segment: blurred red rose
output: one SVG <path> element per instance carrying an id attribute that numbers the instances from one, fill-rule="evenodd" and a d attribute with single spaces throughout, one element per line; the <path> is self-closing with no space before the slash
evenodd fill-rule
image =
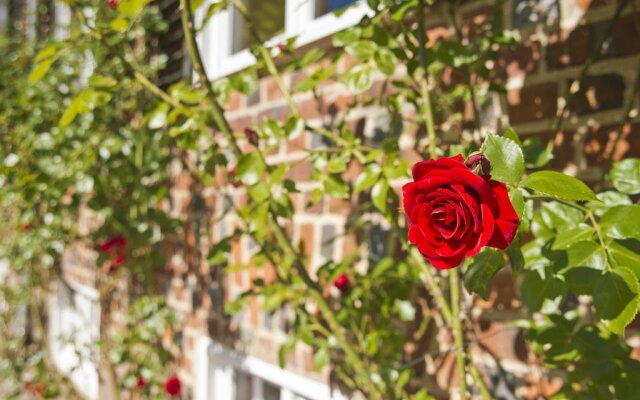
<path id="1" fill-rule="evenodd" d="M 180 394 L 181 392 L 181 382 L 179 378 L 175 375 L 173 375 L 165 381 L 164 386 L 165 392 L 171 396 L 176 396 Z"/>
<path id="2" fill-rule="evenodd" d="M 351 283 L 349 277 L 344 273 L 341 274 L 341 275 L 337 277 L 334 281 L 334 286 L 340 290 L 342 294 L 345 294 L 350 289 L 351 285 Z"/>
<path id="3" fill-rule="evenodd" d="M 116 9 L 118 5 L 119 1 L 120 0 L 107 0 L 107 5 L 112 9 Z"/>
<path id="4" fill-rule="evenodd" d="M 144 387 L 146 384 L 146 382 L 143 377 L 138 377 L 137 381 L 136 382 L 136 388 L 140 389 Z"/>

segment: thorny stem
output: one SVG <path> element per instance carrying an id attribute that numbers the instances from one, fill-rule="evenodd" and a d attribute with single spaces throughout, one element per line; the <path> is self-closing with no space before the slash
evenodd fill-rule
<path id="1" fill-rule="evenodd" d="M 428 91 L 428 69 L 426 57 L 426 32 L 424 24 L 425 14 L 425 0 L 419 0 L 418 27 L 419 49 L 419 54 L 421 69 L 420 89 L 423 102 L 423 110 L 422 110 L 425 121 L 426 128 L 429 141 L 429 154 L 432 159 L 436 158 L 436 137 L 433 117 L 433 113 L 430 95 Z"/>
<path id="2" fill-rule="evenodd" d="M 461 317 L 460 313 L 459 270 L 458 268 L 452 268 L 449 272 L 450 283 L 452 319 L 451 324 L 454 332 L 454 336 L 456 365 L 460 387 L 460 399 L 467 399 L 466 386 L 465 359 L 465 350 L 463 342 L 463 333 L 460 319 Z"/>

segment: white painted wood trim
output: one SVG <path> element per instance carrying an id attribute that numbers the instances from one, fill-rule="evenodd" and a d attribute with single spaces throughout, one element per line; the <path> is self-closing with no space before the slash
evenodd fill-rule
<path id="1" fill-rule="evenodd" d="M 314 19 L 315 9 L 315 0 L 285 0 L 285 33 L 272 38 L 266 42 L 268 47 L 272 47 L 292 37 L 297 36 L 295 47 L 298 48 L 312 43 L 356 24 L 366 15 L 371 15 L 372 11 L 364 0 L 362 0 L 346 9 L 339 17 L 331 13 Z M 217 79 L 245 69 L 255 64 L 256 60 L 248 49 L 231 55 L 232 30 L 233 31 L 231 10 L 224 10 L 212 17 L 206 26 L 197 37 L 198 44 L 203 55 L 206 72 L 210 79 Z M 211 1 L 205 1 L 196 14 L 196 19 L 200 22 Z"/>
<path id="2" fill-rule="evenodd" d="M 213 397 L 217 400 L 227 400 L 222 395 L 221 389 L 228 383 L 232 385 L 232 374 L 228 372 L 233 369 L 241 371 L 261 380 L 280 387 L 285 399 L 290 395 L 296 394 L 312 400 L 346 400 L 347 398 L 338 391 L 331 389 L 327 384 L 311 379 L 249 355 L 244 355 L 228 348 L 217 342 L 212 341 L 208 349 L 209 367 L 216 371 L 213 375 L 217 381 L 213 383 L 215 394 L 222 397 Z M 262 386 L 255 383 L 255 378 L 252 386 Z M 195 399 L 206 399 L 198 397 Z M 228 393 L 232 392 L 229 388 Z"/>

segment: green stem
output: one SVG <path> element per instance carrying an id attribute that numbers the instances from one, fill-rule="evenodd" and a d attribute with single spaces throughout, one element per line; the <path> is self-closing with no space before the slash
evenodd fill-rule
<path id="1" fill-rule="evenodd" d="M 417 250 L 417 249 L 411 247 L 410 254 L 411 258 L 415 264 L 423 271 L 430 291 L 434 298 L 438 307 L 443 315 L 445 322 L 449 323 L 453 320 L 452 316 L 452 312 L 442 291 L 435 279 L 434 272 L 431 266 L 425 264 L 424 260 Z"/>
<path id="2" fill-rule="evenodd" d="M 460 399 L 467 399 L 466 386 L 465 359 L 465 352 L 462 327 L 460 319 L 460 311 L 459 272 L 458 268 L 454 268 L 449 271 L 450 282 L 452 318 L 451 323 L 454 335 L 455 350 L 456 366 L 460 384 Z"/>
<path id="3" fill-rule="evenodd" d="M 201 56 L 197 44 L 195 36 L 195 27 L 191 7 L 191 0 L 180 0 L 182 25 L 185 36 L 185 40 L 191 61 L 201 83 L 205 88 L 207 92 L 210 103 L 211 101 L 213 117 L 220 131 L 224 134 L 237 157 L 242 154 L 241 150 L 233 136 L 233 132 L 229 124 L 224 115 L 224 111 L 218 100 L 212 85 L 207 76 Z"/>
<path id="4" fill-rule="evenodd" d="M 492 396 L 487 387 L 482 376 L 481 376 L 479 371 L 475 363 L 471 362 L 469 365 L 471 374 L 473 378 L 474 382 L 478 384 L 479 391 L 481 396 L 483 400 L 492 400 Z"/>
<path id="5" fill-rule="evenodd" d="M 426 128 L 429 141 L 429 154 L 432 159 L 436 158 L 436 137 L 431 100 L 428 90 L 428 67 L 426 57 L 426 29 L 424 25 L 425 15 L 425 0 L 419 0 L 418 6 L 419 10 L 418 17 L 418 28 L 419 50 L 419 55 L 421 68 L 420 85 L 420 90 L 423 103 L 422 111 L 425 121 Z"/>

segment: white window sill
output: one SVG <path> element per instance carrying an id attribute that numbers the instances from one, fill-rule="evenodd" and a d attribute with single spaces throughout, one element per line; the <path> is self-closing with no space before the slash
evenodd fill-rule
<path id="1" fill-rule="evenodd" d="M 203 56 L 206 72 L 210 79 L 218 79 L 248 68 L 256 63 L 256 57 L 247 49 L 230 55 L 231 27 L 229 11 L 222 11 L 209 20 L 208 26 L 198 36 L 198 40 Z M 373 14 L 367 3 L 362 0 L 348 8 L 339 16 L 332 13 L 324 15 L 309 22 L 301 21 L 293 21 L 299 28 L 288 26 L 285 33 L 272 38 L 266 42 L 267 47 L 274 47 L 292 37 L 296 37 L 295 48 L 300 48 L 355 25 L 366 15 Z M 206 1 L 201 7 L 198 14 L 199 20 L 208 6 Z"/>

